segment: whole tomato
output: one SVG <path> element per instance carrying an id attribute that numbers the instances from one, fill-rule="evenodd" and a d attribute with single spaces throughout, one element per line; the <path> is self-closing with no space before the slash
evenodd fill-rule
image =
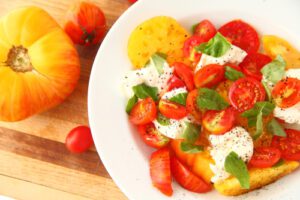
<path id="1" fill-rule="evenodd" d="M 73 153 L 80 153 L 84 152 L 90 148 L 93 144 L 93 139 L 91 133 L 90 128 L 86 126 L 78 126 L 70 131 L 66 138 L 65 144 L 69 151 Z"/>
<path id="2" fill-rule="evenodd" d="M 106 21 L 105 16 L 101 9 L 94 4 L 89 2 L 83 1 L 78 1 L 67 13 L 66 18 L 66 22 L 64 28 L 65 32 L 68 34 L 75 44 L 78 44 L 88 46 L 92 44 L 98 44 L 103 38 L 106 32 Z"/>

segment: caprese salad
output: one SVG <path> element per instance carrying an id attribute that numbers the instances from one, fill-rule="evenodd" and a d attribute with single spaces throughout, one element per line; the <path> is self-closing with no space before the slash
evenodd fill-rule
<path id="1" fill-rule="evenodd" d="M 187 38 L 182 48 L 183 54 L 191 63 L 187 64 L 182 62 L 168 63 L 167 59 L 168 55 L 158 52 L 152 55 L 145 67 L 128 72 L 124 79 L 124 89 L 128 102 L 126 108 L 130 123 L 136 126 L 141 138 L 146 145 L 157 149 L 150 157 L 150 174 L 153 185 L 163 193 L 169 196 L 173 194 L 172 183 L 172 177 L 184 188 L 192 192 L 203 193 L 210 191 L 214 184 L 224 181 L 230 177 L 235 177 L 238 181 L 241 188 L 247 190 L 252 189 L 249 172 L 255 168 L 270 168 L 278 166 L 290 161 L 300 161 L 300 66 L 293 65 L 296 50 L 286 41 L 276 36 L 259 36 L 256 30 L 249 24 L 241 20 L 234 20 L 227 23 L 217 29 L 209 20 L 204 20 L 193 27 L 193 35 Z M 263 42 L 263 51 L 259 52 L 261 44 L 261 38 Z"/>

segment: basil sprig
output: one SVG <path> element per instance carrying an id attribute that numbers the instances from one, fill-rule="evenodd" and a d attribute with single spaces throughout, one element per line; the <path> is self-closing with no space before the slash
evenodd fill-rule
<path id="1" fill-rule="evenodd" d="M 275 84 L 284 77 L 285 73 L 286 62 L 284 60 L 281 55 L 279 55 L 270 63 L 269 63 L 262 68 L 261 71 L 261 72 L 264 76 L 266 80 L 271 82 L 274 84 Z"/>
<path id="2" fill-rule="evenodd" d="M 202 152 L 204 148 L 202 147 L 204 146 L 199 145 L 195 145 L 188 142 L 183 141 L 182 143 L 181 141 L 180 147 L 183 152 L 192 154 Z"/>
<path id="3" fill-rule="evenodd" d="M 149 86 L 144 83 L 137 85 L 132 88 L 134 92 L 135 95 L 140 99 L 144 99 L 148 97 L 150 97 L 155 101 L 159 100 L 158 99 L 158 89 L 157 87 L 153 87 Z"/>
<path id="4" fill-rule="evenodd" d="M 279 136 L 283 137 L 286 137 L 286 133 L 285 131 L 278 121 L 274 118 L 267 124 L 267 128 L 268 132 L 273 133 L 271 134 Z"/>
<path id="5" fill-rule="evenodd" d="M 199 90 L 199 94 L 196 101 L 199 109 L 218 110 L 222 110 L 228 107 L 229 105 L 223 98 L 220 94 L 215 91 L 216 90 L 205 88 L 200 88 Z"/>
<path id="6" fill-rule="evenodd" d="M 126 112 L 129 114 L 134 106 L 138 101 L 138 99 L 136 95 L 135 95 L 131 97 L 128 101 L 126 108 Z"/>
<path id="7" fill-rule="evenodd" d="M 225 69 L 225 78 L 229 80 L 234 81 L 238 80 L 240 78 L 244 77 L 244 74 L 241 72 L 229 66 L 226 66 Z"/>
<path id="8" fill-rule="evenodd" d="M 263 128 L 263 116 L 266 116 L 272 113 L 275 107 L 275 105 L 274 104 L 270 102 L 265 101 L 263 102 L 257 102 L 252 109 L 246 111 L 242 113 L 241 117 L 245 117 L 248 119 L 248 123 L 249 127 L 257 126 L 256 127 L 256 132 L 253 138 L 256 139 L 262 134 Z"/>
<path id="9" fill-rule="evenodd" d="M 164 70 L 163 69 L 165 64 L 167 63 L 166 58 L 167 56 L 164 54 L 160 53 L 156 53 L 152 55 L 149 60 L 145 67 L 147 67 L 154 66 L 157 70 L 159 74 L 163 74 L 164 72 Z"/>
<path id="10" fill-rule="evenodd" d="M 195 48 L 196 51 L 199 52 L 209 55 L 213 57 L 220 57 L 224 55 L 231 47 L 231 45 L 227 40 L 222 34 L 218 32 L 214 37 L 207 42 L 203 43 L 196 47 Z"/>
<path id="11" fill-rule="evenodd" d="M 180 93 L 170 98 L 169 101 L 171 101 L 185 106 L 186 104 L 187 95 L 188 95 L 185 91 L 184 93 Z"/>
<path id="12" fill-rule="evenodd" d="M 247 167 L 245 163 L 242 159 L 239 158 L 238 154 L 233 151 L 226 157 L 225 162 L 225 171 L 237 178 L 242 188 L 246 189 L 250 189 L 250 178 L 249 173 Z"/>
<path id="13" fill-rule="evenodd" d="M 199 137 L 201 128 L 200 126 L 186 121 L 184 130 L 181 136 L 184 140 L 185 141 L 181 142 L 180 147 L 183 152 L 190 153 L 198 153 L 202 151 L 203 151 L 203 146 L 199 145 L 195 145 L 195 143 Z"/>

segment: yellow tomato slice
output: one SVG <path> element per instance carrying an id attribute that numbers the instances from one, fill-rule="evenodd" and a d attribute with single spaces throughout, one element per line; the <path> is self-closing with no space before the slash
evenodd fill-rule
<path id="1" fill-rule="evenodd" d="M 300 68 L 300 52 L 291 45 L 290 43 L 283 39 L 276 36 L 271 35 L 267 35 L 262 37 L 263 46 L 265 53 L 274 59 L 277 55 L 281 55 L 285 60 L 287 63 L 287 69 L 298 68 Z"/>

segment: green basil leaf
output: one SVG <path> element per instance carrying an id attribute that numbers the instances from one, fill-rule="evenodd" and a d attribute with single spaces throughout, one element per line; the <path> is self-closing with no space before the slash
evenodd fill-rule
<path id="1" fill-rule="evenodd" d="M 262 80 L 261 82 L 266 92 L 268 99 L 268 101 L 272 101 L 272 98 L 271 91 L 267 83 L 267 82 Z"/>
<path id="2" fill-rule="evenodd" d="M 223 35 L 218 32 L 213 38 L 206 43 L 203 43 L 196 47 L 195 48 L 196 51 L 209 55 L 213 57 L 220 57 L 222 56 L 230 49 L 231 45 Z"/>
<path id="3" fill-rule="evenodd" d="M 269 63 L 262 68 L 261 71 L 261 72 L 267 80 L 275 84 L 276 83 L 284 77 L 285 73 L 285 71 L 286 63 L 282 57 L 283 56 L 278 55 L 271 63 Z"/>
<path id="4" fill-rule="evenodd" d="M 192 25 L 191 30 L 194 35 L 196 29 L 199 24 L 199 23 Z"/>
<path id="5" fill-rule="evenodd" d="M 180 93 L 176 95 L 169 99 L 169 101 L 171 101 L 185 106 L 186 104 L 187 95 L 189 94 L 186 93 Z"/>
<path id="6" fill-rule="evenodd" d="M 267 128 L 268 132 L 273 133 L 271 134 L 279 136 L 283 137 L 286 137 L 286 133 L 285 131 L 278 121 L 274 118 L 267 124 Z"/>
<path id="7" fill-rule="evenodd" d="M 240 159 L 238 155 L 233 151 L 226 157 L 225 162 L 225 171 L 237 178 L 242 188 L 246 189 L 250 189 L 250 178 L 248 170 L 246 165 L 244 161 Z"/>
<path id="8" fill-rule="evenodd" d="M 274 168 L 279 167 L 283 165 L 285 163 L 283 159 L 280 159 L 277 163 L 272 166 Z"/>
<path id="9" fill-rule="evenodd" d="M 229 106 L 229 104 L 224 100 L 220 94 L 219 94 L 214 90 L 206 88 L 203 88 L 199 89 L 199 94 L 196 101 L 197 101 L 197 105 L 200 109 L 217 110 L 222 110 Z"/>
<path id="10" fill-rule="evenodd" d="M 141 99 L 146 99 L 144 98 L 150 97 L 154 100 L 157 101 L 158 99 L 158 89 L 157 87 L 153 87 L 149 86 L 144 83 L 137 85 L 132 88 L 134 92 L 134 93 L 137 97 Z"/>
<path id="11" fill-rule="evenodd" d="M 264 113 L 260 112 L 259 113 L 256 120 L 256 131 L 254 136 L 253 137 L 254 140 L 258 139 L 261 135 L 263 131 L 263 114 Z"/>
<path id="12" fill-rule="evenodd" d="M 198 138 L 200 134 L 201 127 L 198 125 L 188 122 L 186 122 L 185 125 L 185 127 L 181 137 L 184 139 L 189 143 L 194 143 Z"/>
<path id="13" fill-rule="evenodd" d="M 204 148 L 202 148 L 204 147 L 200 145 L 196 145 L 186 142 L 181 142 L 180 147 L 183 152 L 192 154 L 202 152 Z"/>
<path id="14" fill-rule="evenodd" d="M 167 55 L 165 54 L 160 53 L 156 53 L 152 55 L 147 63 L 145 67 L 147 67 L 154 66 L 157 70 L 159 74 L 163 74 L 164 70 L 163 70 L 165 63 L 167 63 L 166 59 Z"/>
<path id="15" fill-rule="evenodd" d="M 233 68 L 229 66 L 226 66 L 225 69 L 225 75 L 226 79 L 234 81 L 238 80 L 240 78 L 244 77 L 244 74 L 242 72 L 238 71 Z"/>
<path id="16" fill-rule="evenodd" d="M 170 121 L 171 120 L 160 113 L 158 113 L 157 120 L 159 124 L 163 126 L 167 126 L 171 124 Z"/>
<path id="17" fill-rule="evenodd" d="M 126 112 L 129 114 L 134 106 L 138 101 L 138 99 L 136 95 L 135 95 L 129 99 L 126 107 Z"/>

